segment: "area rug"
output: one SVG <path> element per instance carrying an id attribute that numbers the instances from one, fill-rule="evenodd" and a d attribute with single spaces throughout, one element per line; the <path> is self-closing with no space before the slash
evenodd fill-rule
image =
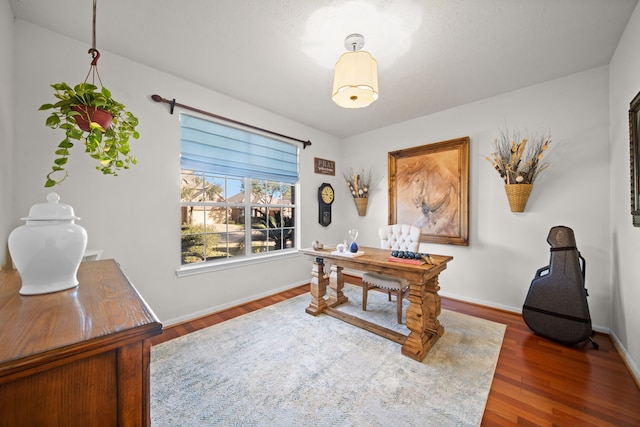
<path id="1" fill-rule="evenodd" d="M 402 355 L 398 344 L 327 315 L 312 316 L 305 313 L 311 295 L 305 294 L 152 347 L 151 354 L 151 420 L 154 427 L 184 426 L 480 426 L 505 330 L 505 325 L 445 310 L 439 318 L 446 331 L 421 363 Z M 369 292 L 367 312 L 361 311 L 361 288 L 347 284 L 344 291 L 350 301 L 341 306 L 341 310 L 407 333 L 406 327 L 396 323 L 396 303 L 387 301 L 387 294 Z"/>

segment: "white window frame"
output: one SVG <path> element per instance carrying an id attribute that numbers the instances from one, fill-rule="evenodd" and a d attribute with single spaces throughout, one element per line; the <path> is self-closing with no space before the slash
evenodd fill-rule
<path id="1" fill-rule="evenodd" d="M 267 252 L 254 253 L 250 250 L 242 256 L 227 258 L 218 258 L 201 262 L 181 264 L 176 270 L 176 276 L 182 277 L 233 268 L 237 268 L 249 265 L 270 262 L 276 259 L 299 257 L 298 250 L 300 246 L 300 218 L 299 205 L 300 196 L 299 191 L 300 185 L 297 181 L 295 184 L 285 184 L 292 186 L 293 196 L 290 205 L 277 204 L 259 204 L 268 208 L 292 208 L 294 212 L 293 219 L 293 225 L 294 235 L 291 248 L 285 248 Z M 251 201 L 251 180 L 255 179 L 264 181 L 277 182 L 259 178 L 247 178 L 225 177 L 229 179 L 244 179 L 245 197 L 243 203 L 215 202 L 183 202 L 179 196 L 180 210 L 185 206 L 196 205 L 206 207 L 242 207 L 245 212 L 245 248 L 251 248 L 251 208 L 257 205 Z M 180 233 L 180 257 L 182 257 L 182 233 Z M 212 172 L 207 172 L 203 175 L 213 176 Z M 180 168 L 180 178 L 184 171 Z"/>

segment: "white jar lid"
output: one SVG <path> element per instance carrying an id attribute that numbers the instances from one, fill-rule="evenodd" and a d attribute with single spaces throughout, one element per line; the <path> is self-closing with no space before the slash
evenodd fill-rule
<path id="1" fill-rule="evenodd" d="M 77 220 L 81 218 L 74 216 L 74 210 L 70 205 L 59 203 L 60 197 L 57 193 L 52 192 L 47 195 L 47 203 L 42 203 L 34 204 L 30 209 L 28 217 L 21 218 L 22 220 L 35 221 L 50 221 L 55 220 L 62 221 Z"/>

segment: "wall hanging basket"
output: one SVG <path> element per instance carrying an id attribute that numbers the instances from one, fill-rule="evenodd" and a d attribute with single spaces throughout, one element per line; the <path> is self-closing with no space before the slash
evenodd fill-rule
<path id="1" fill-rule="evenodd" d="M 533 184 L 505 184 L 505 189 L 509 203 L 511 211 L 514 212 L 524 212 L 524 210 L 533 187 Z"/>
<path id="2" fill-rule="evenodd" d="M 367 206 L 368 202 L 368 198 L 364 197 L 365 198 L 354 198 L 354 201 L 356 205 L 358 211 L 358 215 L 361 216 L 365 216 L 366 214 Z"/>

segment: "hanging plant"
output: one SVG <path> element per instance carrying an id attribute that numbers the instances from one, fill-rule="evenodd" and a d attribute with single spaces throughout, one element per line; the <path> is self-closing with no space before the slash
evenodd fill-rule
<path id="1" fill-rule="evenodd" d="M 66 167 L 70 153 L 70 149 L 74 147 L 74 141 L 82 141 L 89 156 L 98 162 L 96 169 L 107 175 L 117 176 L 119 171 L 137 163 L 137 158 L 130 154 L 129 138 L 139 139 L 139 133 L 135 130 L 139 120 L 130 112 L 125 110 L 125 106 L 112 98 L 111 93 L 102 83 L 97 68 L 97 64 L 100 54 L 96 48 L 96 0 L 93 0 L 93 39 L 92 48 L 88 50 L 93 59 L 88 73 L 83 83 L 78 84 L 73 87 L 63 82 L 50 85 L 55 91 L 54 96 L 59 100 L 55 103 L 44 103 L 38 110 L 53 110 L 46 120 L 45 125 L 53 129 L 62 129 L 65 133 L 65 137 L 58 145 L 52 169 L 46 176 L 45 187 L 52 187 L 64 181 L 68 175 Z M 95 84 L 96 76 L 101 85 L 100 89 Z M 87 82 L 92 74 L 92 83 Z"/>
<path id="2" fill-rule="evenodd" d="M 100 90 L 95 84 L 84 82 L 72 87 L 63 82 L 50 85 L 55 91 L 54 96 L 59 100 L 54 104 L 48 103 L 41 106 L 38 110 L 54 110 L 46 120 L 46 126 L 54 129 L 61 128 L 65 133 L 65 137 L 58 145 L 52 170 L 47 174 L 45 187 L 51 187 L 60 183 L 69 175 L 65 167 L 75 141 L 83 141 L 86 153 L 92 158 L 98 161 L 96 168 L 104 174 L 117 176 L 120 169 L 127 169 L 137 162 L 137 158 L 130 154 L 129 138 L 139 139 L 139 133 L 135 130 L 139 120 L 131 113 L 125 110 L 125 106 L 112 98 L 110 91 L 103 86 Z M 60 179 L 56 178 L 60 173 L 64 173 Z"/>

